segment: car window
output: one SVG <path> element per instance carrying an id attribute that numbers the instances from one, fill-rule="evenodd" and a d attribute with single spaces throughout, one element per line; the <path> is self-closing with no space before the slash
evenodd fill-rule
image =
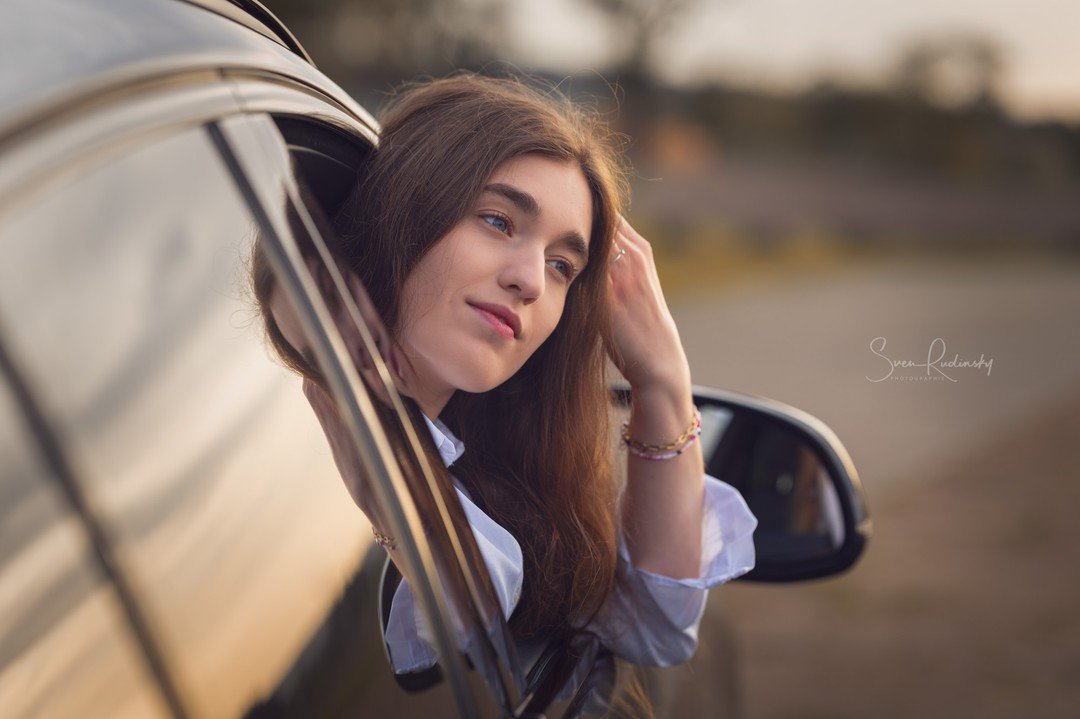
<path id="1" fill-rule="evenodd" d="M 360 570 L 371 541 L 368 525 L 345 493 L 320 429 L 300 392 L 297 378 L 269 359 L 247 288 L 255 223 L 204 127 L 157 137 L 149 144 L 68 172 L 72 178 L 0 216 L 0 325 L 32 388 L 68 449 L 93 506 L 100 516 L 193 716 L 235 716 L 271 692 L 290 670 Z M 50 614 L 30 610 L 32 621 L 52 628 L 80 622 L 79 603 Z M 58 563 L 78 557 L 77 543 L 65 558 L 40 555 L 41 572 L 63 573 Z M 1 683 L 18 680 L 10 666 L 2 669 Z M 55 669 L 65 697 L 69 678 L 60 668 Z M 371 644 L 367 664 L 381 660 L 377 644 Z M 41 640 L 33 640 L 27 650 L 42 652 Z"/>

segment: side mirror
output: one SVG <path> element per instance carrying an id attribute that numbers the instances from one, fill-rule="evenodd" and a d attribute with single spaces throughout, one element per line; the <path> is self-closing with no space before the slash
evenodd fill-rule
<path id="1" fill-rule="evenodd" d="M 765 582 L 787 582 L 835 575 L 849 569 L 863 552 L 873 530 L 862 488 L 850 456 L 834 433 L 820 420 L 795 408 L 768 399 L 695 386 L 694 397 L 702 416 L 702 445 L 707 473 L 739 489 L 759 523 L 754 535 L 756 554 L 755 568 L 741 579 Z"/>

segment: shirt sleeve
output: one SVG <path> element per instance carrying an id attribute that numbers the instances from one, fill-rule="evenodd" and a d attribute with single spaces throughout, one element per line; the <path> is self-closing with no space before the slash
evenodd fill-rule
<path id="1" fill-rule="evenodd" d="M 471 500 L 460 488 L 456 488 L 467 519 L 472 529 L 505 617 L 510 617 L 519 600 L 523 579 L 523 560 L 520 546 L 514 537 L 479 508 Z M 392 600 L 385 639 L 395 673 L 416 672 L 433 666 L 437 661 L 433 637 L 428 622 L 417 606 L 410 588 L 403 578 Z M 467 648 L 463 626 L 455 626 L 458 645 L 464 652 Z"/>
<path id="2" fill-rule="evenodd" d="M 702 522 L 702 544 L 700 572 L 697 578 L 675 579 L 633 567 L 624 538 L 620 532 L 618 552 L 618 583 L 591 627 L 616 654 L 634 663 L 658 666 L 668 666 L 689 660 L 697 648 L 698 630 L 705 609 L 707 590 L 744 574 L 752 569 L 755 563 L 753 533 L 758 523 L 741 494 L 731 485 L 705 474 L 705 492 Z"/>

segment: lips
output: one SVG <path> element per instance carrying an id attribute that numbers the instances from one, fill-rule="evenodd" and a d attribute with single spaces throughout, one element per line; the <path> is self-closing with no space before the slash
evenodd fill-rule
<path id="1" fill-rule="evenodd" d="M 476 310 L 498 331 L 509 339 L 519 337 L 521 332 L 521 325 L 519 317 L 507 307 L 496 304 L 473 302 L 467 303 Z"/>

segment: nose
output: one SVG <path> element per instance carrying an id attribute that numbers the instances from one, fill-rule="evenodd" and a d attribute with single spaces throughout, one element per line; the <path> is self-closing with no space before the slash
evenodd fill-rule
<path id="1" fill-rule="evenodd" d="M 509 254 L 499 273 L 499 284 L 504 288 L 520 296 L 526 305 L 539 299 L 544 290 L 546 261 L 542 251 L 536 248 L 522 247 Z"/>

